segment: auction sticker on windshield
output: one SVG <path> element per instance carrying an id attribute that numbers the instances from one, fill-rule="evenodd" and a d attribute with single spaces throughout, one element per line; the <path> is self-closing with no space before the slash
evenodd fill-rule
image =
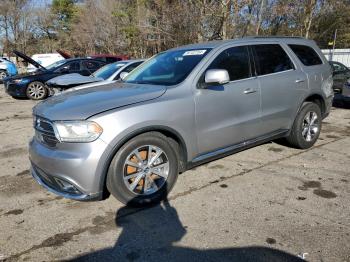
<path id="1" fill-rule="evenodd" d="M 198 55 L 202 55 L 208 50 L 190 50 L 192 51 L 187 51 L 182 55 L 185 56 Z"/>

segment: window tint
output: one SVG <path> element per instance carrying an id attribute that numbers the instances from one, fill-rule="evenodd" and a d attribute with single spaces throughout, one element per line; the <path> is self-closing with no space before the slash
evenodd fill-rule
<path id="1" fill-rule="evenodd" d="M 294 66 L 290 59 L 286 53 L 280 45 L 276 44 L 263 44 L 261 45 L 254 45 L 253 47 L 255 59 L 257 70 L 258 75 L 263 75 L 280 72 L 292 69 L 294 69 Z"/>
<path id="2" fill-rule="evenodd" d="M 230 48 L 224 51 L 218 55 L 208 68 L 209 69 L 224 69 L 228 71 L 230 77 L 230 81 L 232 81 L 247 78 L 251 76 L 251 72 L 250 67 L 248 50 L 247 47 L 239 46 L 241 47 L 236 47 Z"/>
<path id="3" fill-rule="evenodd" d="M 322 61 L 317 53 L 316 53 L 314 49 L 308 46 L 302 45 L 289 45 L 289 46 L 300 60 L 304 65 L 309 66 L 322 64 Z"/>

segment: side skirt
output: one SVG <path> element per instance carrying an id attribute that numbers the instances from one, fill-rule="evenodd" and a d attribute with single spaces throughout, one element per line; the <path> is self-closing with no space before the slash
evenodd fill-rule
<path id="1" fill-rule="evenodd" d="M 187 163 L 187 169 L 190 169 L 205 163 L 210 162 L 241 151 L 254 147 L 273 140 L 284 137 L 288 135 L 289 130 L 278 130 L 278 131 L 253 139 L 237 144 L 233 145 L 200 155 L 195 158 L 190 162 Z"/>

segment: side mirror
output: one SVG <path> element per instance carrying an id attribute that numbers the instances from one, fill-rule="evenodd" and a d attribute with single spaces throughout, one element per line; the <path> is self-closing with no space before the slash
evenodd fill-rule
<path id="1" fill-rule="evenodd" d="M 122 80 L 126 79 L 124 78 L 130 73 L 126 72 L 122 72 L 121 74 L 120 72 L 120 79 Z"/>
<path id="2" fill-rule="evenodd" d="M 230 80 L 229 75 L 227 70 L 221 69 L 209 69 L 211 70 L 207 70 L 205 74 L 205 83 L 211 85 L 220 85 L 228 83 Z"/>

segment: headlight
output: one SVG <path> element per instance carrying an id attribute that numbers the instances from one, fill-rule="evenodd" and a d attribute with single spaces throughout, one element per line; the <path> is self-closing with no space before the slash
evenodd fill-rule
<path id="1" fill-rule="evenodd" d="M 17 83 L 24 83 L 30 81 L 27 79 L 19 78 L 21 79 L 16 79 L 12 80 L 12 82 Z"/>
<path id="2" fill-rule="evenodd" d="M 54 122 L 55 130 L 58 136 L 58 139 L 62 142 L 90 142 L 94 141 L 102 134 L 103 130 L 97 123 L 90 121 L 57 121 L 59 122 Z"/>

